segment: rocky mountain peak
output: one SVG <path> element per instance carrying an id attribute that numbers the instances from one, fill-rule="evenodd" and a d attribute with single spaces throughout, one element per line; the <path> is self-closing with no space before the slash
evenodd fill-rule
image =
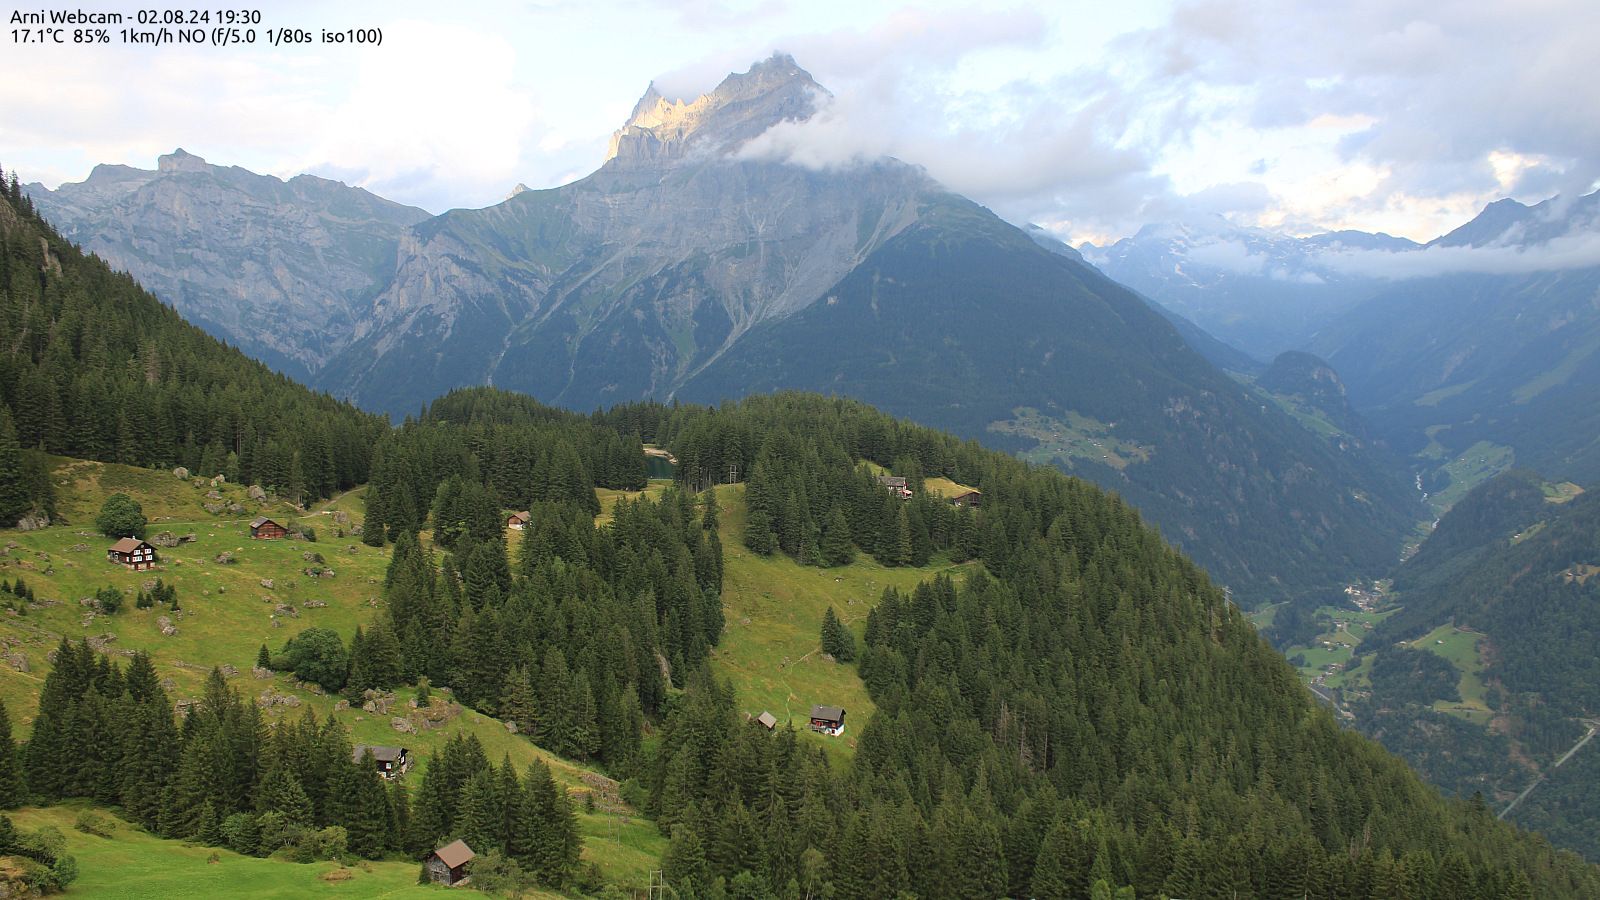
<path id="1" fill-rule="evenodd" d="M 715 89 L 691 100 L 664 97 L 652 82 L 622 128 L 612 135 L 606 162 L 620 165 L 643 164 L 669 164 L 686 158 L 729 151 L 782 121 L 807 119 L 816 109 L 816 97 L 828 94 L 790 55 L 779 53 L 753 65 L 748 72 L 728 75 Z"/>
<path id="2" fill-rule="evenodd" d="M 173 153 L 160 156 L 158 160 L 158 171 L 162 173 L 185 172 L 203 172 L 207 170 L 207 161 L 201 157 L 187 152 L 181 148 L 177 148 Z"/>

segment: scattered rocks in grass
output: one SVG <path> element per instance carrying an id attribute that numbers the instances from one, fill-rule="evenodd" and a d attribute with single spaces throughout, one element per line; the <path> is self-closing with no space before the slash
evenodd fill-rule
<path id="1" fill-rule="evenodd" d="M 210 490 L 205 495 L 206 499 L 214 501 L 219 501 L 223 499 L 223 496 L 221 492 L 216 490 Z"/>
<path id="2" fill-rule="evenodd" d="M 274 608 L 275 614 L 294 618 L 299 618 L 299 612 L 294 606 L 287 604 L 277 604 Z"/>
<path id="3" fill-rule="evenodd" d="M 146 579 L 142 584 L 142 590 L 147 592 L 153 590 L 156 585 L 156 579 Z"/>
<path id="4" fill-rule="evenodd" d="M 30 666 L 27 658 L 22 652 L 13 652 L 7 656 L 6 660 L 9 665 L 17 671 L 26 673 L 30 671 Z"/>
<path id="5" fill-rule="evenodd" d="M 104 651 L 107 645 L 117 640 L 117 636 L 112 633 L 104 633 L 99 635 L 90 637 L 86 639 L 90 648 L 98 652 Z"/>
<path id="6" fill-rule="evenodd" d="M 190 472 L 186 467 L 178 466 L 171 471 L 175 478 L 187 480 L 190 476 Z"/>
<path id="7" fill-rule="evenodd" d="M 273 579 L 269 578 L 262 578 L 259 583 L 261 587 L 270 590 L 274 589 L 275 584 Z"/>
<path id="8" fill-rule="evenodd" d="M 236 502 L 228 504 L 227 509 L 232 515 L 239 515 L 245 513 L 245 507 Z"/>
<path id="9" fill-rule="evenodd" d="M 225 664 L 220 667 L 221 673 L 226 677 L 233 677 L 238 675 L 238 669 L 230 664 Z"/>
<path id="10" fill-rule="evenodd" d="M 368 689 L 363 692 L 363 702 L 361 708 L 366 711 L 382 715 L 388 714 L 394 705 L 396 698 L 392 692 Z"/>
<path id="11" fill-rule="evenodd" d="M 173 533 L 169 531 L 161 531 L 150 537 L 150 543 L 155 546 L 163 548 L 169 548 L 176 547 L 179 542 L 178 537 Z"/>
<path id="12" fill-rule="evenodd" d="M 295 695 L 283 693 L 270 687 L 257 698 L 257 705 L 263 708 L 270 709 L 278 707 L 296 708 L 301 705 L 301 698 Z"/>
<path id="13" fill-rule="evenodd" d="M 325 692 L 320 685 L 310 682 L 296 682 L 296 686 L 300 689 L 316 695 L 323 695 Z"/>
<path id="14" fill-rule="evenodd" d="M 76 553 L 87 552 L 91 549 L 86 543 L 77 543 L 67 548 L 67 551 Z"/>
<path id="15" fill-rule="evenodd" d="M 416 733 L 416 729 L 409 719 L 402 717 L 393 717 L 391 720 L 391 727 L 396 731 L 402 733 Z"/>
<path id="16" fill-rule="evenodd" d="M 220 553 L 214 558 L 214 562 L 221 564 L 235 564 L 236 562 L 233 552 L 227 551 Z"/>
<path id="17" fill-rule="evenodd" d="M 168 616 L 162 616 L 157 618 L 157 624 L 161 633 L 165 636 L 175 636 L 179 631 Z"/>
<path id="18" fill-rule="evenodd" d="M 337 701 L 334 707 L 335 712 L 346 710 L 350 708 L 349 701 L 342 699 Z"/>
<path id="19" fill-rule="evenodd" d="M 336 524 L 343 525 L 348 525 L 350 522 L 350 517 L 348 513 L 342 510 L 333 511 L 332 519 Z"/>
<path id="20" fill-rule="evenodd" d="M 260 485 L 252 485 L 247 488 L 247 494 L 250 499 L 259 502 L 267 500 L 266 492 Z"/>
<path id="21" fill-rule="evenodd" d="M 179 537 L 179 543 L 182 544 L 195 543 L 198 539 L 197 534 L 193 533 L 189 533 Z"/>
<path id="22" fill-rule="evenodd" d="M 171 676 L 167 676 L 160 679 L 160 684 L 163 689 L 170 691 L 176 687 L 176 682 Z"/>
<path id="23" fill-rule="evenodd" d="M 303 608 L 326 608 L 328 605 L 327 601 L 318 599 L 305 601 L 302 605 Z"/>
<path id="24" fill-rule="evenodd" d="M 203 508 L 209 513 L 213 515 L 220 515 L 224 508 L 222 504 L 208 502 L 202 504 Z"/>
<path id="25" fill-rule="evenodd" d="M 269 679 L 273 677 L 274 673 L 269 669 L 255 665 L 251 670 L 253 678 L 260 679 Z"/>
<path id="26" fill-rule="evenodd" d="M 225 475 L 219 474 L 210 479 L 210 484 L 214 487 L 226 483 L 226 479 Z"/>
<path id="27" fill-rule="evenodd" d="M 36 513 L 34 514 L 26 515 L 18 520 L 16 526 L 18 530 L 26 532 L 44 528 L 50 525 L 50 518 L 42 513 Z"/>

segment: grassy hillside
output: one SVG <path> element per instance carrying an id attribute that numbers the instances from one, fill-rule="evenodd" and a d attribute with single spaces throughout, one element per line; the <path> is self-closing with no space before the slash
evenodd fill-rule
<path id="1" fill-rule="evenodd" d="M 79 811 L 93 807 L 73 804 L 56 807 L 23 809 L 9 814 L 20 829 L 54 826 L 66 837 L 66 851 L 77 858 L 81 877 L 71 886 L 68 896 L 116 897 L 128 900 L 159 900 L 188 896 L 251 898 L 349 897 L 376 898 L 445 897 L 448 888 L 417 885 L 418 864 L 407 861 L 365 861 L 346 867 L 330 862 L 298 864 L 241 855 L 228 850 L 157 838 L 119 818 L 109 838 L 77 831 L 73 826 Z M 527 896 L 548 897 L 559 896 L 540 892 Z"/>
<path id="2" fill-rule="evenodd" d="M 779 553 L 765 558 L 743 547 L 746 511 L 743 485 L 726 485 L 716 488 L 721 509 L 720 534 L 725 554 L 724 587 L 726 630 L 712 658 L 714 671 L 734 684 L 739 704 L 752 716 L 769 710 L 781 723 L 792 722 L 806 740 L 820 741 L 837 761 L 851 756 L 860 732 L 875 708 L 853 665 L 827 660 L 819 647 L 823 614 L 830 604 L 861 641 L 866 614 L 888 586 L 907 590 L 941 572 L 961 576 L 979 564 L 952 565 L 939 558 L 925 568 L 886 568 L 863 554 L 848 566 L 826 569 L 804 566 Z M 805 726 L 813 704 L 837 705 L 847 710 L 846 733 L 836 738 L 813 733 Z"/>
<path id="3" fill-rule="evenodd" d="M 376 614 L 390 550 L 369 547 L 352 538 L 336 539 L 335 511 L 360 519 L 359 489 L 336 497 L 299 519 L 315 526 L 319 541 L 252 541 L 245 517 L 211 516 L 200 505 L 211 486 L 197 487 L 166 472 L 62 459 L 54 473 L 72 523 L 30 532 L 5 531 L 0 540 L 0 579 L 24 578 L 39 596 L 38 608 L 0 618 L 0 690 L 20 739 L 29 733 L 50 654 L 62 636 L 90 638 L 115 658 L 140 650 L 148 651 L 174 699 L 195 698 L 212 666 L 233 666 L 229 681 L 245 698 L 287 697 L 263 709 L 269 719 L 300 716 L 312 708 L 322 719 L 334 712 L 355 743 L 402 744 L 416 753 L 420 767 L 456 732 L 474 733 L 495 763 L 508 754 L 520 769 L 539 756 L 571 792 L 596 792 L 596 812 L 578 806 L 585 858 L 599 863 L 608 877 L 626 884 L 645 885 L 666 844 L 653 825 L 621 801 L 613 780 L 552 755 L 508 731 L 500 721 L 434 698 L 442 724 L 424 728 L 424 715 L 411 715 L 409 691 L 399 691 L 395 708 L 383 716 L 357 709 L 334 710 L 337 700 L 282 674 L 257 679 L 251 671 L 262 642 L 274 649 L 304 628 L 324 626 L 347 638 Z M 152 519 L 150 533 L 194 534 L 196 541 L 160 551 L 161 569 L 134 573 L 105 560 L 105 547 L 112 543 L 88 526 L 106 491 L 122 491 L 139 500 Z M 134 609 L 135 592 L 158 577 L 177 586 L 180 611 Z M 113 616 L 96 613 L 78 602 L 109 584 L 125 592 L 125 606 Z M 181 855 L 152 860 L 152 896 L 172 896 L 157 887 L 184 879 Z M 331 578 L 306 577 L 307 555 L 320 553 L 336 574 Z M 282 890 L 245 896 L 296 896 L 297 875 L 285 875 Z M 390 725 L 394 716 L 410 716 L 419 732 L 402 735 Z M 182 845 L 146 836 L 129 827 L 125 834 L 177 849 Z M 288 865 L 235 857 L 242 867 Z M 414 880 L 416 867 L 406 864 L 397 886 Z M 178 632 L 163 636 L 158 619 L 170 618 Z M 228 486 L 224 500 L 245 494 L 242 487 Z M 80 859 L 88 882 L 94 856 Z M 233 564 L 215 562 L 221 553 L 233 553 Z M 201 860 L 210 851 L 192 848 Z"/>

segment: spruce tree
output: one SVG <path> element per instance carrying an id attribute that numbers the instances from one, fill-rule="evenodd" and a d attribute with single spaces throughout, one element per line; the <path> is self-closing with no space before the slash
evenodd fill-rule
<path id="1" fill-rule="evenodd" d="M 0 403 L 0 527 L 11 527 L 24 515 L 28 513 L 32 503 L 20 448 L 15 427 L 9 410 L 4 403 Z"/>
<path id="2" fill-rule="evenodd" d="M 19 756 L 13 737 L 9 715 L 3 702 L 0 702 L 0 809 L 15 809 L 21 804 L 24 794 Z"/>
<path id="3" fill-rule="evenodd" d="M 836 505 L 830 514 L 822 535 L 820 551 L 822 561 L 825 566 L 839 566 L 849 564 L 854 558 L 854 547 L 850 529 L 842 505 Z"/>
<path id="4" fill-rule="evenodd" d="M 824 652 L 840 662 L 852 662 L 855 657 L 855 640 L 852 632 L 837 616 L 831 604 L 825 611 L 821 627 L 821 646 Z"/>

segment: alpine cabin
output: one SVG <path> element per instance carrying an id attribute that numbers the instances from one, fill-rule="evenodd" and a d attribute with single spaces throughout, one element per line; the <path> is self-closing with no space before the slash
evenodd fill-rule
<path id="1" fill-rule="evenodd" d="M 813 731 L 834 736 L 841 734 L 844 730 L 845 709 L 835 706 L 817 705 L 812 708 L 810 716 L 810 726 Z"/>
<path id="2" fill-rule="evenodd" d="M 288 530 L 282 525 L 266 517 L 259 517 L 250 522 L 250 535 L 252 539 L 274 540 L 285 538 L 288 534 Z"/>
<path id="3" fill-rule="evenodd" d="M 352 760 L 359 764 L 368 750 L 373 754 L 375 769 L 384 779 L 391 779 L 405 773 L 411 765 L 411 758 L 406 748 L 393 746 L 357 745 L 352 752 Z"/>
<path id="4" fill-rule="evenodd" d="M 511 513 L 507 519 L 506 525 L 509 529 L 522 531 L 531 520 L 531 513 L 527 511 Z"/>
<path id="5" fill-rule="evenodd" d="M 768 711 L 763 711 L 760 715 L 756 717 L 756 721 L 764 728 L 769 731 L 774 730 L 777 723 L 775 716 Z"/>
<path id="6" fill-rule="evenodd" d="M 159 560 L 152 545 L 142 540 L 130 537 L 118 540 L 108 549 L 108 560 L 126 567 L 134 571 L 141 571 L 154 568 Z"/>
<path id="7" fill-rule="evenodd" d="M 969 490 L 948 498 L 948 502 L 957 507 L 977 507 L 981 505 L 982 496 L 980 491 L 974 490 Z"/>
<path id="8" fill-rule="evenodd" d="M 902 499 L 908 499 L 912 496 L 912 492 L 908 485 L 907 477 L 888 475 L 879 475 L 875 478 L 879 485 L 886 488 L 896 496 Z"/>
<path id="9" fill-rule="evenodd" d="M 431 881 L 449 886 L 454 886 L 468 882 L 469 877 L 466 867 L 475 857 L 475 853 L 463 840 L 457 840 L 430 853 L 425 861 L 425 868 Z"/>

